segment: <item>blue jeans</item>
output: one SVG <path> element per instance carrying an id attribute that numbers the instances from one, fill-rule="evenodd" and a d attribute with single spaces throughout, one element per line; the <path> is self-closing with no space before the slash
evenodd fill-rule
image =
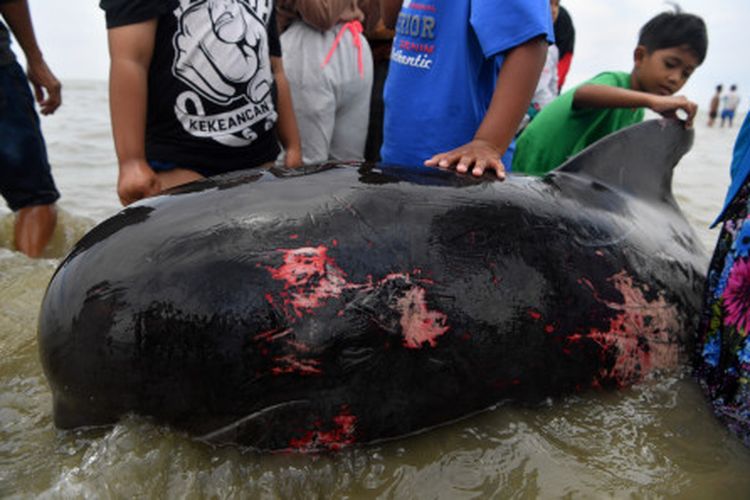
<path id="1" fill-rule="evenodd" d="M 14 211 L 30 206 L 53 204 L 60 196 L 52 177 L 45 145 L 33 99 L 25 73 L 17 61 L 7 65 L 0 65 L 0 193 L 5 199 L 10 209 Z"/>

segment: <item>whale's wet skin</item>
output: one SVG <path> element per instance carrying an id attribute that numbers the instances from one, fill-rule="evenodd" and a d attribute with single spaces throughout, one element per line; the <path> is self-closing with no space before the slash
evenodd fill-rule
<path id="1" fill-rule="evenodd" d="M 737 498 L 750 490 L 748 476 L 749 454 L 714 420 L 695 384 L 680 371 L 619 390 L 585 391 L 532 406 L 509 404 L 415 436 L 374 445 L 348 447 L 334 454 L 258 454 L 233 446 L 214 448 L 145 417 L 127 415 L 111 428 L 58 432 L 53 425 L 52 396 L 40 366 L 36 339 L 36 321 L 44 290 L 59 260 L 29 261 L 18 254 L 0 249 L 0 478 L 0 492 L 25 497 L 44 495 L 51 498 L 80 496 L 155 497 L 209 496 L 255 498 L 329 496 L 411 498 L 460 498 L 522 496 L 537 497 L 668 496 Z M 98 181 L 101 160 L 90 171 L 81 166 L 82 148 L 59 150 L 66 143 L 83 144 L 76 135 L 90 121 L 77 119 L 81 127 L 64 127 L 65 109 L 51 123 L 61 127 L 46 131 L 52 158 L 68 160 L 54 163 L 63 196 L 62 242 L 76 241 L 91 225 L 87 218 L 102 220 L 101 213 L 114 213 L 114 163 L 107 164 L 109 185 L 102 187 Z M 723 199 L 732 140 L 724 131 L 699 128 L 695 147 L 675 171 L 675 195 L 708 249 L 716 236 L 704 231 Z M 97 157 L 112 156 L 107 124 L 94 124 L 100 132 L 87 134 L 86 142 Z M 74 100 L 78 86 L 68 85 L 68 111 L 88 110 L 95 99 Z M 0 245 L 7 245 L 9 222 L 0 216 Z M 91 116 L 106 116 L 106 88 L 102 85 L 99 111 Z M 279 270 L 286 262 L 280 252 L 271 267 Z M 333 259 L 341 270 L 347 270 L 340 259 Z M 338 257 L 332 246 L 327 256 Z M 57 245 L 52 255 L 62 255 Z"/>
<path id="2" fill-rule="evenodd" d="M 461 178 L 449 172 L 380 166 L 327 165 L 289 172 L 241 173 L 215 178 L 129 207 L 86 234 L 52 277 L 38 322 L 41 359 L 53 392 L 55 423 L 63 429 L 110 424 L 129 413 L 150 416 L 212 442 L 233 442 L 263 450 L 335 451 L 350 445 L 401 437 L 444 424 L 507 401 L 533 402 L 593 388 L 622 388 L 640 381 L 655 371 L 673 371 L 691 347 L 700 305 L 707 256 L 671 195 L 672 169 L 692 144 L 692 133 L 675 122 L 651 121 L 609 137 L 544 179 L 515 177 L 505 183 Z"/>

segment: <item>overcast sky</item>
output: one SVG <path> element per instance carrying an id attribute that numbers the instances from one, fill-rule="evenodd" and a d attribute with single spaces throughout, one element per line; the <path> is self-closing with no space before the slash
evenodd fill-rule
<path id="1" fill-rule="evenodd" d="M 661 0 L 561 0 L 571 14 L 576 28 L 576 41 L 575 54 L 567 85 L 578 83 L 604 70 L 630 70 L 632 66 L 632 52 L 636 44 L 638 30 L 649 18 L 670 7 Z M 98 0 L 29 0 L 38 38 L 50 66 L 63 82 L 67 79 L 106 79 L 108 66 L 105 28 L 103 12 L 98 8 Z M 743 98 L 741 107 L 744 111 L 750 102 L 750 65 L 745 47 L 747 34 L 742 32 L 750 18 L 750 0 L 680 0 L 683 10 L 703 16 L 708 26 L 709 36 L 709 51 L 705 62 L 696 72 L 681 93 L 697 101 L 704 110 L 716 83 L 738 84 Z"/>

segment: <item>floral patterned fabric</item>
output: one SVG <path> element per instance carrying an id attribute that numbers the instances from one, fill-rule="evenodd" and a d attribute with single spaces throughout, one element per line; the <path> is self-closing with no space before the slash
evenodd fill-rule
<path id="1" fill-rule="evenodd" d="M 723 219 L 723 225 L 709 269 L 699 340 L 699 349 L 696 366 L 696 374 L 718 417 L 750 447 L 750 336 L 750 247 L 750 185 L 746 182 L 728 208 Z"/>

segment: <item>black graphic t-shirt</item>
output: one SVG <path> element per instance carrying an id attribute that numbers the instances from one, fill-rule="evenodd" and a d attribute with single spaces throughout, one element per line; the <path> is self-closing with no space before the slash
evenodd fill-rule
<path id="1" fill-rule="evenodd" d="M 148 160 L 176 164 L 183 167 L 220 172 L 258 166 L 274 160 L 280 151 L 274 127 L 278 117 L 275 107 L 275 87 L 269 56 L 281 57 L 281 52 L 272 0 L 101 0 L 100 5 L 105 11 L 108 29 L 158 18 L 158 24 L 148 83 L 148 112 L 146 134 L 146 153 Z"/>
<path id="2" fill-rule="evenodd" d="M 10 48 L 11 41 L 9 31 L 0 19 L 0 66 L 6 65 L 15 61 L 15 57 Z M 12 0 L 0 0 L 0 4 L 7 3 Z"/>

